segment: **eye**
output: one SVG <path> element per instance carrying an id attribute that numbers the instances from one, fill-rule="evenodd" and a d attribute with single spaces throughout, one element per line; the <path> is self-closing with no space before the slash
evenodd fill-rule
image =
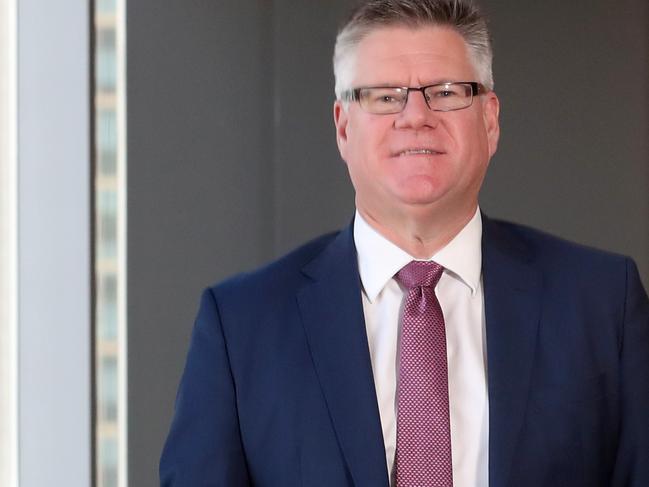
<path id="1" fill-rule="evenodd" d="M 370 102 L 374 104 L 389 105 L 401 103 L 403 96 L 391 89 L 373 89 L 370 98 Z"/>
<path id="2" fill-rule="evenodd" d="M 386 95 L 382 95 L 377 101 L 384 103 L 393 103 L 395 100 L 396 99 L 392 96 Z"/>
<path id="3" fill-rule="evenodd" d="M 426 91 L 426 96 L 429 101 L 434 98 L 439 99 L 444 99 L 458 97 L 463 97 L 462 87 L 457 85 L 451 84 L 442 84 L 430 87 Z"/>
<path id="4" fill-rule="evenodd" d="M 452 89 L 441 89 L 436 91 L 435 90 L 434 96 L 438 98 L 445 98 L 457 96 L 459 93 L 456 91 Z"/>

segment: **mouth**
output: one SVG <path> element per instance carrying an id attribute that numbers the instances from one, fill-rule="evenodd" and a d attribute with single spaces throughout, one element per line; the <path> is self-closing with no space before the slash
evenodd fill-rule
<path id="1" fill-rule="evenodd" d="M 412 148 L 410 149 L 406 149 L 402 151 L 396 153 L 395 155 L 399 157 L 403 156 L 430 155 L 440 155 L 444 153 L 433 149 L 423 148 Z"/>

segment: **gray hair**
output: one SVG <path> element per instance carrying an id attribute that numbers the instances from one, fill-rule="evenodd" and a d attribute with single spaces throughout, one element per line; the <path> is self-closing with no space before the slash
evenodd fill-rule
<path id="1" fill-rule="evenodd" d="M 400 25 L 413 28 L 428 26 L 443 26 L 452 28 L 461 35 L 468 47 L 470 59 L 477 72 L 478 80 L 490 91 L 494 85 L 492 70 L 493 50 L 486 20 L 476 5 L 470 0 L 369 0 L 357 7 L 352 13 L 337 35 L 333 59 L 336 98 L 341 99 L 342 92 L 352 88 L 351 84 L 354 76 L 356 50 L 360 42 L 375 29 Z"/>

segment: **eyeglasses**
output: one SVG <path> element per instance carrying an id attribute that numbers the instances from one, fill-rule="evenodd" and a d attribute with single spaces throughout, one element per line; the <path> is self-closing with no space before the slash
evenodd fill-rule
<path id="1" fill-rule="evenodd" d="M 401 112 L 407 104 L 408 96 L 411 91 L 417 91 L 422 93 L 426 104 L 430 110 L 445 112 L 463 109 L 472 105 L 473 97 L 488 92 L 485 86 L 476 82 L 448 82 L 420 87 L 360 87 L 343 92 L 341 97 L 343 101 L 357 101 L 364 111 L 374 114 L 393 114 Z"/>

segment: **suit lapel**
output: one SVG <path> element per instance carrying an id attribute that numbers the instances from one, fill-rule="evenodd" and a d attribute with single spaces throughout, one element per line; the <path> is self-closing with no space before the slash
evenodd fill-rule
<path id="1" fill-rule="evenodd" d="M 344 231 L 313 261 L 302 270 L 312 281 L 297 295 L 298 303 L 313 361 L 339 442 L 355 485 L 359 486 L 388 487 L 388 481 L 385 452 L 379 413 L 376 397 L 361 299 L 361 288 L 351 225 Z"/>
<path id="2" fill-rule="evenodd" d="M 489 436 L 489 485 L 493 487 L 505 487 L 509 476 L 517 442 L 523 423 L 530 382 L 540 316 L 540 304 L 541 282 L 539 273 L 532 265 L 529 251 L 521 241 L 507 230 L 483 216 L 483 275 L 486 322 L 490 429 Z"/>
<path id="3" fill-rule="evenodd" d="M 297 299 L 313 361 L 339 442 L 355 485 L 388 486 L 384 446 L 363 315 L 360 282 L 351 225 L 338 235 L 325 251 L 302 270 L 311 280 L 298 294 Z M 529 250 L 510 232 L 483 216 L 483 281 L 484 285 L 487 345 L 489 405 L 489 486 L 502 487 L 507 485 L 517 442 L 523 423 L 529 390 L 540 315 L 541 274 L 533 267 Z"/>

